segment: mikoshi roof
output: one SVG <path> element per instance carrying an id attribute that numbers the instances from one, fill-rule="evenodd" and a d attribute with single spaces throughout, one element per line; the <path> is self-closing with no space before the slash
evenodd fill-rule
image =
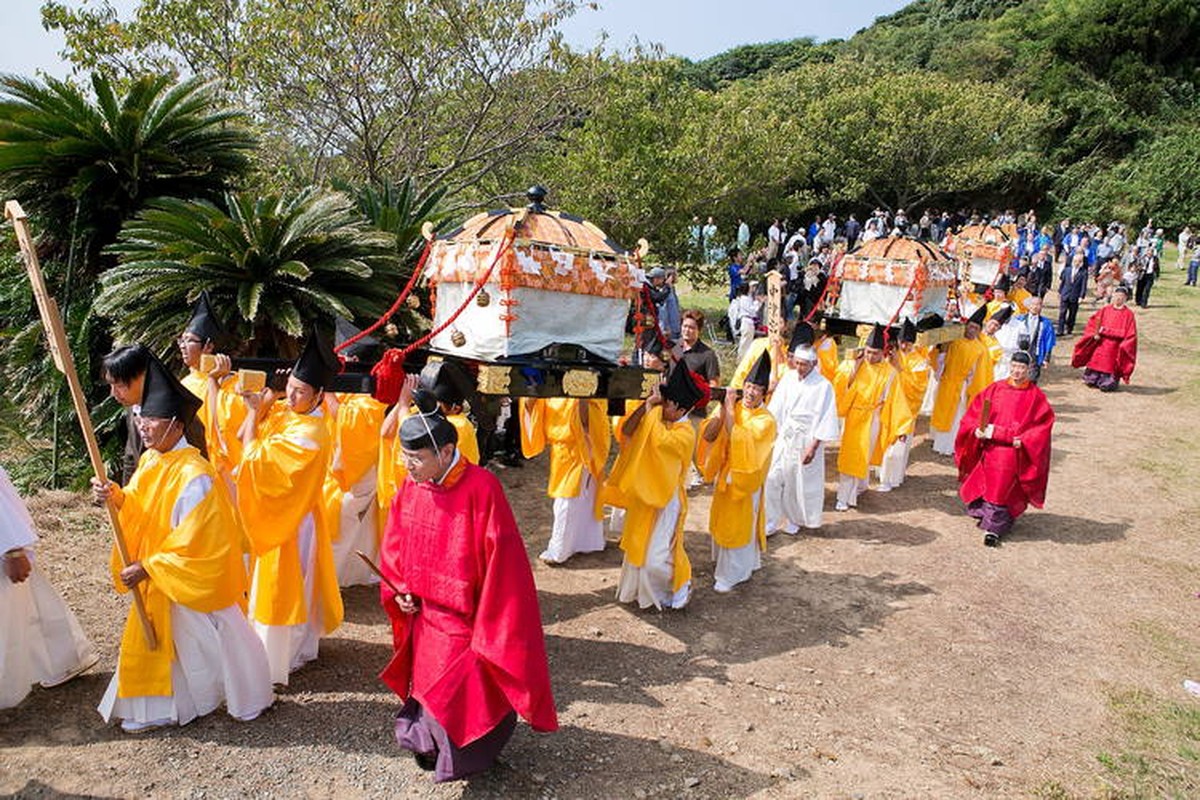
<path id="1" fill-rule="evenodd" d="M 922 241 L 903 236 L 891 236 L 883 238 L 879 238 L 863 244 L 849 253 L 846 257 L 873 258 L 884 258 L 900 260 L 925 260 L 929 262 L 954 261 L 954 257 L 947 253 L 934 243 Z"/>
<path id="2" fill-rule="evenodd" d="M 956 234 L 956 238 L 964 240 L 1001 246 L 1010 241 L 1013 237 L 1004 227 L 988 224 L 976 224 L 965 226 Z"/>
<path id="3" fill-rule="evenodd" d="M 478 214 L 465 222 L 458 228 L 438 237 L 441 241 L 494 241 L 503 237 L 508 225 L 515 222 L 517 226 L 516 239 L 598 253 L 622 255 L 628 252 L 594 224 L 580 217 L 559 211 L 542 208 L 538 210 L 522 207 L 495 210 Z"/>
<path id="4" fill-rule="evenodd" d="M 908 286 L 912 283 L 918 271 L 924 270 L 923 282 L 929 286 L 953 284 L 957 274 L 958 263 L 954 257 L 935 244 L 901 236 L 891 236 L 870 241 L 850 252 L 842 259 L 842 279 L 866 282 Z"/>

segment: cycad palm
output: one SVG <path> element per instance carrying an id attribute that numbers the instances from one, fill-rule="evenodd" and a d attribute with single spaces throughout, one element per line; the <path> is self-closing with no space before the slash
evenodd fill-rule
<path id="1" fill-rule="evenodd" d="M 108 249 L 120 257 L 120 264 L 104 273 L 97 311 L 113 319 L 118 337 L 159 345 L 168 342 L 187 322 L 191 303 L 206 288 L 227 326 L 236 326 L 239 337 L 248 341 L 247 352 L 267 351 L 290 357 L 308 322 L 335 316 L 374 318 L 385 309 L 398 290 L 398 266 L 393 235 L 372 229 L 353 210 L 353 203 L 344 195 L 311 187 L 292 197 L 228 194 L 225 199 L 226 211 L 206 201 L 160 200 L 124 227 L 117 243 Z"/>
<path id="2" fill-rule="evenodd" d="M 93 75 L 94 99 L 72 84 L 50 78 L 42 82 L 14 75 L 0 76 L 0 188 L 9 197 L 18 198 L 34 220 L 61 243 L 75 230 L 90 242 L 89 257 L 115 239 L 121 225 L 155 197 L 216 199 L 248 170 L 255 140 L 241 124 L 242 113 L 221 107 L 212 87 L 195 78 L 178 83 L 169 75 L 147 75 L 136 79 L 120 94 L 108 77 Z M 94 273 L 100 266 L 91 256 L 84 267 Z"/>

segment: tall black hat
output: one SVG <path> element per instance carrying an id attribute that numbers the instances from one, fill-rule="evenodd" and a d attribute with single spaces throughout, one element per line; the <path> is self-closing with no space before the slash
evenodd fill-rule
<path id="1" fill-rule="evenodd" d="M 142 391 L 141 416 L 162 419 L 177 419 L 184 425 L 188 424 L 195 416 L 202 404 L 201 400 L 185 387 L 162 363 L 155 355 L 149 354 Z"/>
<path id="2" fill-rule="evenodd" d="M 1011 363 L 1019 363 L 1028 365 L 1032 365 L 1032 357 L 1029 352 L 1022 350 L 1016 350 L 1011 357 Z"/>
<path id="3" fill-rule="evenodd" d="M 438 400 L 429 389 L 419 388 L 414 391 L 413 400 L 417 411 L 405 418 L 398 429 L 402 448 L 407 450 L 438 449 L 447 444 L 456 444 L 458 437 L 457 430 L 454 426 L 439 409 Z"/>
<path id="4" fill-rule="evenodd" d="M 987 307 L 985 304 L 981 304 L 969 318 L 968 323 L 974 323 L 982 327 L 983 324 L 986 318 L 987 311 Z"/>
<path id="5" fill-rule="evenodd" d="M 900 330 L 900 342 L 915 343 L 917 338 L 918 329 L 911 319 L 905 318 Z"/>
<path id="6" fill-rule="evenodd" d="M 462 404 L 474 391 L 474 381 L 464 368 L 455 362 L 445 361 L 429 361 L 421 371 L 418 381 L 420 386 L 430 391 L 438 401 L 453 405 Z"/>
<path id="7" fill-rule="evenodd" d="M 886 339 L 884 327 L 880 323 L 875 323 L 870 333 L 867 338 L 866 347 L 881 350 L 885 348 L 886 343 Z"/>
<path id="8" fill-rule="evenodd" d="M 184 330 L 197 336 L 203 341 L 215 341 L 223 332 L 211 303 L 208 290 L 202 291 L 193 308 L 192 316 Z"/>
<path id="9" fill-rule="evenodd" d="M 368 360 L 376 355 L 379 343 L 378 339 L 372 336 L 363 336 L 347 347 L 340 350 L 347 357 L 352 357 L 362 360 Z M 340 317 L 335 317 L 335 347 L 339 347 L 362 332 L 349 321 Z"/>
<path id="10" fill-rule="evenodd" d="M 1013 313 L 1013 306 L 1004 303 L 992 316 L 991 319 L 996 320 L 1001 325 L 1007 324 Z"/>
<path id="11" fill-rule="evenodd" d="M 815 333 L 813 327 L 805 321 L 798 321 L 793 331 L 789 345 L 789 351 L 793 351 L 798 347 L 806 345 L 811 347 L 815 340 Z"/>
<path id="12" fill-rule="evenodd" d="M 1007 274 L 1002 274 L 997 280 L 994 288 L 1003 291 L 1008 292 L 1011 288 L 1011 277 Z"/>
<path id="13" fill-rule="evenodd" d="M 710 391 L 706 381 L 699 375 L 689 370 L 683 362 L 679 362 L 670 372 L 661 392 L 663 397 L 672 401 L 682 408 L 689 410 L 701 403 L 707 404 L 710 395 Z"/>
<path id="14" fill-rule="evenodd" d="M 311 332 L 304 349 L 292 370 L 292 376 L 317 389 L 325 389 L 329 387 L 341 367 L 339 360 L 326 341 L 315 328 Z"/>
<path id="15" fill-rule="evenodd" d="M 772 361 L 768 350 L 764 349 L 754 366 L 744 380 L 745 383 L 752 383 L 764 387 L 769 387 L 772 375 Z"/>

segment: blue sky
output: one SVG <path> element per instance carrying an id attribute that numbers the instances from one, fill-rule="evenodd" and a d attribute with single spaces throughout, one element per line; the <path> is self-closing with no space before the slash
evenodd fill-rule
<path id="1" fill-rule="evenodd" d="M 578 48 L 596 44 L 601 30 L 608 31 L 610 47 L 625 48 L 636 39 L 644 44 L 661 44 L 667 53 L 697 59 L 708 57 L 737 45 L 812 36 L 817 39 L 846 38 L 859 29 L 870 25 L 877 16 L 892 13 L 907 4 L 907 0 L 859 0 L 835 2 L 820 0 L 602 0 L 600 10 L 584 10 L 562 27 L 567 41 Z M 31 74 L 39 68 L 61 78 L 69 71 L 58 58 L 63 40 L 43 30 L 40 23 L 41 0 L 0 0 L 3 9 L 0 27 L 0 72 Z M 126 15 L 137 5 L 136 0 L 114 0 L 114 5 Z"/>

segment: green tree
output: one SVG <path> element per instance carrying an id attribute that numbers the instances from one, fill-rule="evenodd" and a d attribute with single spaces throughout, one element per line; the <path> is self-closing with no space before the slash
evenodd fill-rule
<path id="1" fill-rule="evenodd" d="M 170 342 L 186 323 L 190 306 L 201 290 L 208 290 L 217 309 L 226 313 L 225 325 L 235 328 L 247 351 L 293 357 L 297 352 L 296 340 L 314 320 L 330 321 L 333 316 L 374 319 L 386 309 L 397 293 L 399 274 L 394 235 L 373 228 L 355 211 L 353 201 L 345 195 L 312 187 L 291 196 L 259 196 L 248 193 L 226 195 L 224 209 L 206 201 L 161 199 L 125 226 L 111 252 L 121 257 L 119 265 L 104 273 L 96 310 L 113 320 L 115 330 L 122 338 L 159 346 Z"/>
<path id="2" fill-rule="evenodd" d="M 114 240 L 122 222 L 141 210 L 150 199 L 163 196 L 214 199 L 248 172 L 255 140 L 243 124 L 244 114 L 220 105 L 211 86 L 197 79 L 178 82 L 166 75 L 143 75 L 131 81 L 123 91 L 102 73 L 91 76 L 92 97 L 71 83 L 49 78 L 43 82 L 13 75 L 0 76 L 0 194 L 19 199 L 36 224 L 64 251 L 72 239 L 83 241 L 82 275 L 94 277 L 100 269 L 100 250 Z"/>

